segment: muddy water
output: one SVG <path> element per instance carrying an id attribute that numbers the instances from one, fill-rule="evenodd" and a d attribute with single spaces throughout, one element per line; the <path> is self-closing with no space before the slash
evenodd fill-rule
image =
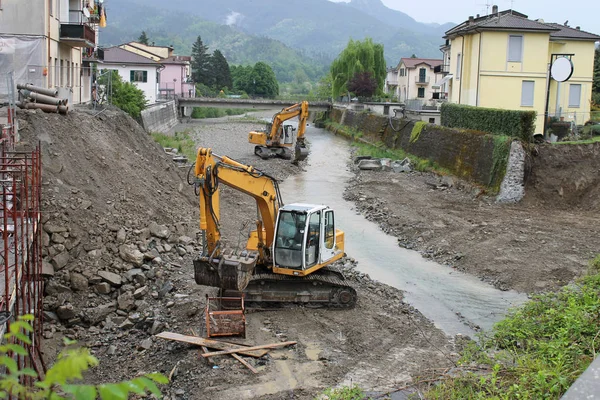
<path id="1" fill-rule="evenodd" d="M 448 335 L 462 334 L 473 335 L 475 326 L 487 330 L 504 315 L 508 308 L 519 304 L 526 300 L 526 296 L 512 291 L 500 291 L 472 276 L 461 273 L 421 257 L 418 252 L 399 247 L 395 238 L 382 232 L 375 223 L 369 221 L 353 209 L 353 204 L 342 199 L 346 183 L 353 175 L 347 168 L 350 146 L 346 140 L 321 129 L 309 127 L 306 136 L 311 145 L 306 171 L 288 178 L 281 184 L 283 198 L 286 203 L 297 202 L 327 204 L 336 211 L 336 226 L 345 232 L 345 248 L 348 255 L 356 259 L 361 272 L 368 273 L 372 278 L 395 287 L 405 292 L 405 301 L 419 310 Z"/>

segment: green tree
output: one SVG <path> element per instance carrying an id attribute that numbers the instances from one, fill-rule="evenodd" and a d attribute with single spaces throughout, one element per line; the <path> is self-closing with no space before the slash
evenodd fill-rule
<path id="1" fill-rule="evenodd" d="M 3 372 L 0 376 L 0 398 L 41 400 L 46 399 L 58 400 L 71 399 L 80 400 L 95 399 L 99 397 L 103 400 L 125 400 L 129 398 L 130 394 L 145 397 L 152 394 L 160 398 L 162 394 L 156 384 L 165 384 L 169 382 L 164 375 L 157 373 L 146 374 L 128 381 L 117 383 L 94 385 L 83 384 L 78 382 L 83 380 L 83 373 L 90 368 L 98 365 L 98 361 L 86 347 L 68 348 L 61 353 L 55 363 L 47 370 L 43 379 L 39 378 L 37 372 L 29 367 L 20 369 L 13 356 L 27 357 L 29 352 L 21 345 L 14 342 L 18 341 L 27 345 L 31 345 L 32 341 L 29 335 L 33 332 L 33 328 L 29 322 L 33 320 L 33 316 L 26 315 L 11 323 L 8 332 L 4 336 L 4 344 L 0 345 L 0 368 Z M 22 382 L 27 377 L 34 380 L 34 386 L 25 386 Z M 73 341 L 65 340 L 66 345 L 75 344 Z"/>
<path id="2" fill-rule="evenodd" d="M 348 91 L 348 82 L 359 72 L 370 72 L 377 85 L 376 93 L 382 93 L 386 74 L 386 66 L 383 51 L 383 45 L 374 43 L 371 38 L 366 38 L 363 42 L 350 40 L 347 46 L 333 62 L 330 67 L 330 71 L 332 78 L 332 93 L 333 97 L 337 97 Z"/>
<path id="3" fill-rule="evenodd" d="M 410 58 L 414 58 L 413 59 L 417 58 L 416 54 L 413 53 Z"/>
<path id="4" fill-rule="evenodd" d="M 266 97 L 271 98 L 277 96 L 279 93 L 279 86 L 275 74 L 269 65 L 263 62 L 257 62 L 254 66 L 252 71 L 253 87 L 252 94 L 256 96 Z"/>
<path id="5" fill-rule="evenodd" d="M 312 94 L 316 97 L 320 99 L 329 99 L 332 95 L 332 90 L 333 82 L 331 74 L 327 74 L 320 79 L 317 85 L 316 90 Z"/>
<path id="6" fill-rule="evenodd" d="M 592 90 L 596 93 L 600 93 L 600 48 L 597 48 L 595 51 L 594 65 L 593 74 L 593 85 Z"/>
<path id="7" fill-rule="evenodd" d="M 229 65 L 226 59 L 218 49 L 213 52 L 212 59 L 212 68 L 214 75 L 215 90 L 232 89 L 233 87 L 232 77 Z"/>
<path id="8" fill-rule="evenodd" d="M 138 37 L 137 41 L 140 43 L 147 45 L 149 45 L 149 39 L 145 31 L 142 31 L 141 35 Z"/>
<path id="9" fill-rule="evenodd" d="M 147 103 L 144 92 L 134 84 L 129 82 L 124 82 L 116 70 L 112 70 L 109 79 L 109 74 L 102 75 L 98 80 L 98 85 L 105 85 L 108 91 L 107 95 L 109 102 L 136 118 L 140 116 L 142 110 L 146 107 Z"/>
<path id="10" fill-rule="evenodd" d="M 200 36 L 198 36 L 196 41 L 192 47 L 191 59 L 192 74 L 193 78 L 196 83 L 201 83 L 212 88 L 214 81 L 214 77 L 211 68 L 212 57 L 208 51 L 208 47 L 204 45 Z"/>

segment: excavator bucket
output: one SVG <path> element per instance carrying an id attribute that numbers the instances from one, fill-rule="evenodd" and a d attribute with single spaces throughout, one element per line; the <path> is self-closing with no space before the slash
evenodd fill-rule
<path id="1" fill-rule="evenodd" d="M 243 291 L 251 280 L 258 258 L 257 254 L 248 253 L 240 256 L 236 255 L 223 255 L 210 259 L 204 255 L 193 261 L 194 266 L 195 280 L 197 284 L 216 287 L 233 290 Z"/>
<path id="2" fill-rule="evenodd" d="M 294 161 L 301 161 L 305 160 L 308 156 L 309 152 L 307 148 L 304 145 L 296 144 L 294 153 Z"/>

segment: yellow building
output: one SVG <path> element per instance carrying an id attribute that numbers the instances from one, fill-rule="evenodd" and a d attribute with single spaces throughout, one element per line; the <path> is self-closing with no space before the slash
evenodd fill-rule
<path id="1" fill-rule="evenodd" d="M 493 6 L 491 15 L 473 17 L 445 32 L 446 44 L 441 47 L 444 63 L 443 72 L 447 74 L 444 81 L 449 102 L 485 107 L 520 110 L 532 110 L 537 112 L 536 133 L 544 133 L 544 114 L 580 124 L 590 119 L 590 106 L 593 76 L 594 44 L 600 40 L 600 36 L 564 25 L 528 19 L 527 15 L 511 10 L 498 12 L 497 6 Z M 567 80 L 559 82 L 550 73 L 551 64 L 558 58 L 568 58 L 573 72 Z"/>

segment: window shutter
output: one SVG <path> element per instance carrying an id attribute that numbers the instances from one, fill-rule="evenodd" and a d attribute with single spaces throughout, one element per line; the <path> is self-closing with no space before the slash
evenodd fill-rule
<path id="1" fill-rule="evenodd" d="M 135 76 L 135 71 L 131 70 L 130 73 L 130 82 L 134 82 Z"/>
<path id="2" fill-rule="evenodd" d="M 147 82 L 147 73 L 148 73 L 147 71 L 143 71 L 143 77 L 142 81 L 145 82 Z"/>
<path id="3" fill-rule="evenodd" d="M 522 87 L 521 106 L 533 106 L 534 102 L 534 86 L 535 82 L 533 81 L 522 81 Z"/>
<path id="4" fill-rule="evenodd" d="M 573 107 L 576 108 L 580 107 L 581 91 L 581 84 L 570 84 L 569 97 L 569 107 Z"/>
<path id="5" fill-rule="evenodd" d="M 509 35 L 509 43 L 508 58 L 508 62 L 522 62 L 522 54 L 523 36 L 513 35 Z"/>

